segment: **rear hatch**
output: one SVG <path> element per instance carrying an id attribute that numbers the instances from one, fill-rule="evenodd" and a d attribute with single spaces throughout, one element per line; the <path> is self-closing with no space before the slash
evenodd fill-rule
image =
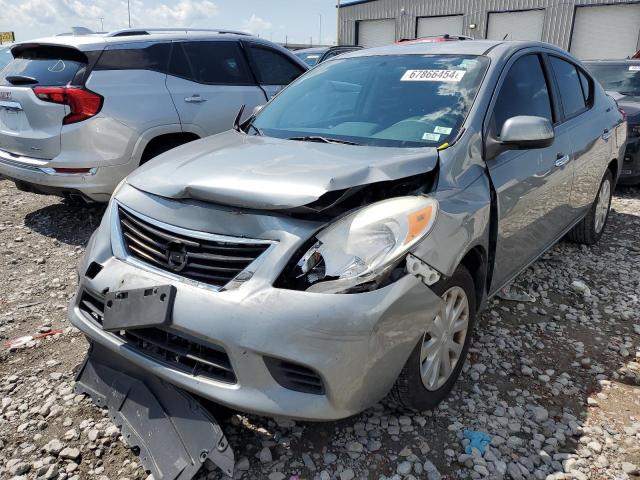
<path id="1" fill-rule="evenodd" d="M 33 89 L 39 87 L 62 87 L 81 83 L 87 68 L 87 57 L 80 51 L 72 47 L 31 44 L 15 46 L 12 51 L 14 57 L 4 69 L 0 70 L 0 149 L 12 154 L 50 160 L 61 152 L 61 132 L 64 118 L 69 112 L 69 106 L 39 99 Z"/>

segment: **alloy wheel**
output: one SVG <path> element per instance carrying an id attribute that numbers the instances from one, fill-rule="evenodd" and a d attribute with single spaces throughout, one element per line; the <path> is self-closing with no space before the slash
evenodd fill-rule
<path id="1" fill-rule="evenodd" d="M 601 233 L 607 218 L 610 203 L 611 193 L 611 185 L 609 180 L 607 177 L 603 182 L 601 186 L 596 205 L 594 228 L 596 233 Z"/>
<path id="2" fill-rule="evenodd" d="M 469 302 L 465 291 L 461 287 L 455 286 L 445 291 L 442 297 L 444 301 L 444 307 L 436 316 L 423 338 L 420 355 L 420 372 L 423 385 L 428 391 L 435 391 L 442 387 L 450 377 L 457 364 L 461 359 L 469 323 Z"/>

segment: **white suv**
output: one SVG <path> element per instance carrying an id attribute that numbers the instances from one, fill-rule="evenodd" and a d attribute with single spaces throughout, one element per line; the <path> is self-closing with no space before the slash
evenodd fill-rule
<path id="1" fill-rule="evenodd" d="M 11 49 L 14 58 L 0 73 L 0 175 L 14 180 L 19 189 L 93 201 L 107 201 L 119 181 L 145 161 L 178 145 L 230 129 L 241 106 L 245 105 L 243 120 L 247 118 L 255 107 L 265 103 L 282 88 L 305 71 L 306 65 L 287 50 L 271 42 L 237 32 L 194 30 L 119 30 L 105 35 L 63 36 L 16 44 Z"/>

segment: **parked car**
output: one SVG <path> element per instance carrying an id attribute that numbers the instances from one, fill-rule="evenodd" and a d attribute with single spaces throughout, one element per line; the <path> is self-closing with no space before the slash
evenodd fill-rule
<path id="1" fill-rule="evenodd" d="M 4 68 L 13 58 L 10 51 L 10 47 L 6 46 L 0 46 L 0 70 Z"/>
<path id="2" fill-rule="evenodd" d="M 287 50 L 273 43 L 245 34 L 222 31 L 204 31 L 140 30 L 114 31 L 106 35 L 61 36 L 14 45 L 11 50 L 15 59 L 1 72 L 0 88 L 0 174 L 15 181 L 18 188 L 39 193 L 54 194 L 95 201 L 107 201 L 118 182 L 137 167 L 159 154 L 181 144 L 230 129 L 241 106 L 245 106 L 245 119 L 256 106 L 263 104 L 283 87 L 306 70 L 307 66 Z"/>
<path id="3" fill-rule="evenodd" d="M 458 41 L 473 40 L 473 38 L 468 36 L 458 35 L 442 34 L 444 35 L 427 36 L 414 39 L 400 39 L 397 43 L 411 44 L 412 43 L 426 43 Z"/>
<path id="4" fill-rule="evenodd" d="M 314 66 L 338 55 L 361 49 L 361 46 L 334 46 L 332 47 L 316 47 L 297 50 L 293 53 L 310 67 Z"/>
<path id="5" fill-rule="evenodd" d="M 616 100 L 626 115 L 628 126 L 628 140 L 619 182 L 626 185 L 640 185 L 640 60 L 603 60 L 584 62 L 586 68 Z"/>
<path id="6" fill-rule="evenodd" d="M 127 177 L 118 187 L 80 265 L 78 291 L 70 303 L 68 318 L 86 335 L 103 360 L 135 376 L 160 379 L 202 397 L 246 412 L 318 420 L 338 419 L 358 413 L 389 394 L 405 407 L 421 410 L 434 407 L 449 393 L 464 364 L 476 318 L 489 299 L 566 234 L 577 243 L 596 244 L 606 227 L 612 192 L 621 169 L 627 127 L 615 103 L 574 57 L 555 46 L 538 42 L 465 41 L 390 46 L 352 52 L 319 65 L 298 79 L 238 129 L 184 145 L 162 155 Z"/>

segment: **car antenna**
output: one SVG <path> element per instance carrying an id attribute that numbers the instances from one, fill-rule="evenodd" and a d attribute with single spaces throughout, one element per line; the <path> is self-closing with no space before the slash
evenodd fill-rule
<path id="1" fill-rule="evenodd" d="M 240 120 L 244 111 L 245 107 L 244 103 L 240 108 L 238 113 L 235 118 L 233 125 L 233 129 L 239 132 L 241 131 L 240 124 Z"/>

